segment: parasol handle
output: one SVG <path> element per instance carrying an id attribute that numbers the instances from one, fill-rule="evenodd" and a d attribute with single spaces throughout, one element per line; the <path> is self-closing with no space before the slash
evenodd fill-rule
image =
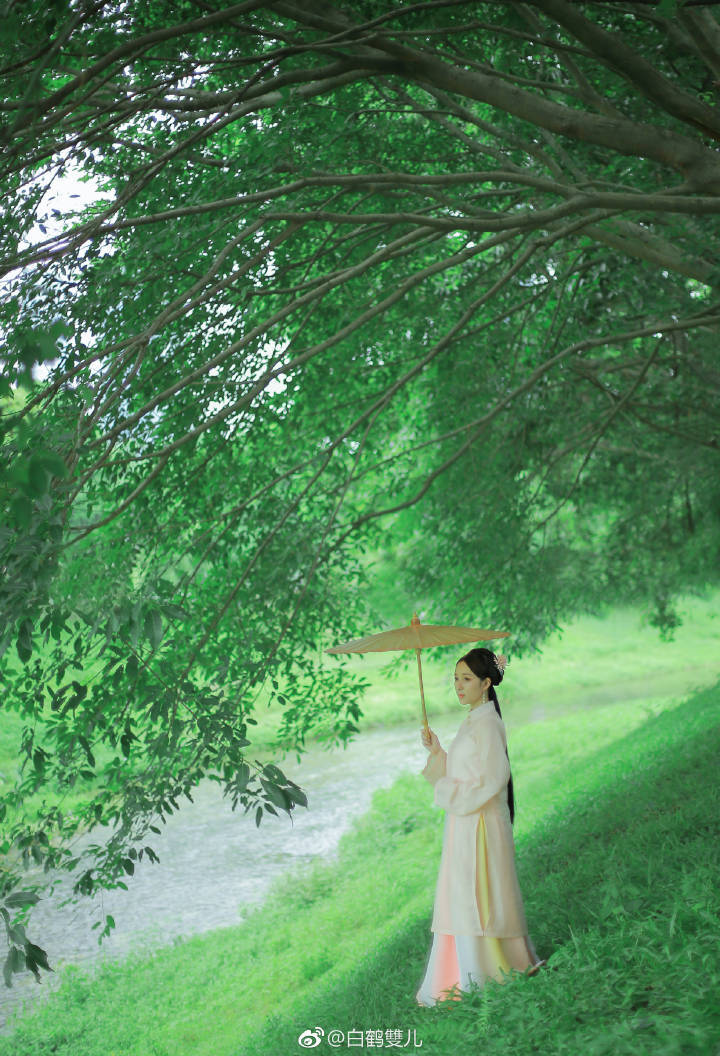
<path id="1" fill-rule="evenodd" d="M 421 700 L 423 720 L 423 723 L 426 733 L 429 733 L 429 728 L 425 704 L 423 681 L 422 676 L 421 655 L 421 651 L 419 648 L 414 651 L 416 651 Z"/>

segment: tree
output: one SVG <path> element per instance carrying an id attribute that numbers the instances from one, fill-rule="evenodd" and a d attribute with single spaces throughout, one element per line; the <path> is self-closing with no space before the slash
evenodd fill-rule
<path id="1" fill-rule="evenodd" d="M 659 630 L 672 633 L 674 596 L 718 576 L 717 392 L 718 273 L 720 29 L 709 4 L 448 2 L 381 4 L 159 2 L 121 7 L 97 3 L 8 5 L 3 27 L 2 316 L 9 370 L 2 421 L 8 524 L 2 535 L 2 667 L 9 703 L 25 720 L 18 787 L 5 794 L 3 849 L 78 873 L 77 892 L 124 882 L 158 824 L 206 774 L 248 810 L 290 813 L 305 796 L 276 766 L 249 761 L 255 699 L 268 679 L 285 709 L 279 746 L 300 750 L 310 731 L 344 742 L 356 729 L 362 684 L 321 660 L 317 647 L 364 629 L 362 549 L 401 540 L 407 589 L 435 599 L 439 616 L 513 623 L 517 652 L 531 649 L 570 612 L 630 598 L 652 598 Z M 96 183 L 96 201 L 75 213 L 53 203 L 53 186 L 73 171 Z M 115 836 L 80 863 L 67 846 L 78 827 L 114 823 Z M 72 812 L 35 802 L 44 789 L 79 797 Z M 21 862 L 4 874 L 2 892 L 17 892 Z"/>

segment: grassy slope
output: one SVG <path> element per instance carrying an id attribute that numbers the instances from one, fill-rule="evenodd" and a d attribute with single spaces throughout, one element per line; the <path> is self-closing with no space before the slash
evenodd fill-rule
<path id="1" fill-rule="evenodd" d="M 614 706 L 594 713 L 590 728 L 571 715 L 559 740 L 536 726 L 519 753 L 516 734 L 514 759 L 520 760 L 536 747 L 550 748 L 543 734 L 551 736 L 558 766 L 550 779 L 539 770 L 525 785 L 525 802 L 532 801 L 530 822 L 517 837 L 520 878 L 535 944 L 554 968 L 533 979 L 520 978 L 441 1009 L 415 1009 L 412 1001 L 429 949 L 429 900 L 407 889 L 407 856 L 421 849 L 399 835 L 414 815 L 393 811 L 396 837 L 380 841 L 381 868 L 366 870 L 382 918 L 389 877 L 396 876 L 395 928 L 387 940 L 379 940 L 358 965 L 339 972 L 312 994 L 293 1000 L 255 1036 L 233 1050 L 246 1056 L 285 1056 L 304 1027 L 355 1029 L 415 1028 L 427 1056 L 443 1056 L 481 1048 L 485 1056 L 542 1052 L 597 1055 L 603 1053 L 708 1054 L 720 1040 L 720 1012 L 715 999 L 720 983 L 720 914 L 715 883 L 720 862 L 720 794 L 713 778 L 720 748 L 720 688 L 718 684 L 677 708 L 658 712 L 624 733 L 628 713 Z M 577 740 L 584 730 L 596 750 L 584 758 Z M 371 830 L 366 830 L 366 862 L 377 856 Z M 577 750 L 565 755 L 562 739 Z"/>
<path id="2" fill-rule="evenodd" d="M 512 638 L 488 644 L 509 654 L 511 663 L 499 693 L 507 728 L 595 705 L 643 698 L 671 704 L 680 694 L 715 683 L 720 647 L 720 589 L 712 589 L 703 597 L 686 597 L 679 606 L 684 621 L 671 642 L 664 642 L 634 607 L 615 608 L 603 617 L 580 616 L 548 638 L 539 654 L 520 658 L 513 655 Z M 419 721 L 420 711 L 415 654 L 370 653 L 326 658 L 329 665 L 344 663 L 347 670 L 364 676 L 372 683 L 364 698 L 360 729 L 402 721 Z M 438 650 L 425 650 L 422 659 L 426 701 L 430 723 L 437 713 L 458 712 L 453 687 L 454 664 L 466 647 L 460 646 L 439 657 Z M 260 745 L 270 742 L 280 722 L 281 709 L 275 705 L 268 709 L 261 695 L 256 739 Z M 389 678 L 382 673 L 390 664 L 395 673 Z"/>
<path id="3" fill-rule="evenodd" d="M 604 618 L 579 617 L 548 639 L 539 655 L 522 658 L 512 657 L 512 638 L 494 644 L 509 654 L 511 663 L 500 693 L 503 715 L 509 730 L 528 721 L 559 715 L 590 705 L 643 698 L 670 704 L 681 693 L 713 683 L 718 671 L 717 658 L 720 642 L 720 589 L 712 589 L 703 597 L 687 597 L 679 606 L 685 623 L 676 631 L 673 643 L 662 642 L 655 629 L 642 623 L 636 608 L 613 609 Z M 419 721 L 420 713 L 414 654 L 379 654 L 323 658 L 328 667 L 343 663 L 347 670 L 364 676 L 371 684 L 362 704 L 364 714 L 358 723 L 360 730 L 405 721 Z M 439 713 L 458 712 L 452 677 L 458 652 L 454 647 L 447 656 L 438 658 L 438 650 L 427 650 L 422 658 L 429 721 Z M 17 775 L 18 751 L 25 719 L 5 706 L 0 712 L 0 792 L 13 783 Z M 282 715 L 280 705 L 267 706 L 267 687 L 258 694 L 253 744 L 253 756 L 281 762 L 275 742 Z M 69 812 L 95 791 L 100 781 L 48 791 L 48 797 Z M 117 753 L 109 746 L 101 744 L 93 746 L 99 769 Z M 41 800 L 39 793 L 25 804 L 30 815 Z M 392 663 L 395 674 L 389 678 L 384 673 Z M 293 687 L 283 685 L 290 694 Z"/>
<path id="4" fill-rule="evenodd" d="M 720 855 L 720 798 L 714 777 L 720 742 L 720 683 L 671 708 L 637 703 L 611 705 L 520 728 L 513 734 L 511 756 L 518 794 L 516 841 L 520 879 L 534 942 L 552 966 L 533 979 L 520 978 L 434 1010 L 413 1005 L 430 943 L 429 921 L 440 846 L 442 814 L 431 807 L 430 788 L 420 776 L 402 776 L 391 789 L 376 793 L 371 812 L 341 841 L 339 863 L 315 863 L 308 871 L 277 883 L 268 901 L 244 925 L 199 936 L 147 959 L 107 967 L 92 980 L 71 969 L 60 993 L 22 1023 L 13 1038 L 0 1039 L 0 1056 L 178 1056 L 286 1056 L 299 1051 L 297 1035 L 308 1027 L 366 1030 L 415 1029 L 425 1056 L 443 1056 L 481 1048 L 485 1056 L 541 1052 L 557 1054 L 709 1054 L 720 1038 L 720 1014 L 714 997 L 720 985 L 719 918 L 715 888 Z"/>

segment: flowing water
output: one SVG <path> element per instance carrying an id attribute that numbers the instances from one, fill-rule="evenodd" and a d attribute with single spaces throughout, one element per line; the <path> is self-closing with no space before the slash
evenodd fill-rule
<path id="1" fill-rule="evenodd" d="M 45 948 L 53 970 L 70 963 L 87 967 L 98 961 L 121 958 L 131 952 L 149 951 L 181 937 L 241 923 L 244 910 L 261 902 L 274 878 L 316 858 L 329 859 L 335 854 L 340 837 L 368 809 L 374 790 L 390 786 L 402 772 L 419 773 L 428 755 L 420 742 L 420 722 L 363 730 L 346 749 L 311 746 L 298 763 L 294 755 L 278 762 L 282 771 L 305 790 L 309 808 L 296 807 L 292 820 L 283 812 L 276 818 L 266 814 L 257 828 L 253 811 L 232 810 L 217 783 L 205 780 L 167 821 L 160 836 L 149 834 L 148 842 L 161 860 L 155 865 L 145 858 L 136 864 L 134 876 L 126 878 L 128 890 L 116 889 L 63 907 L 58 905 L 73 884 L 64 876 L 52 899 L 39 902 L 33 909 L 28 928 L 29 937 Z M 8 1015 L 24 1006 L 28 1008 L 58 986 L 58 975 L 42 972 L 39 986 L 29 972 L 15 977 L 9 990 L 0 979 L 0 1030 L 8 1034 Z M 461 713 L 438 716 L 431 725 L 446 745 L 462 721 Z M 99 946 L 97 937 L 106 913 L 112 915 L 117 926 Z M 95 829 L 76 843 L 100 842 L 103 833 Z M 101 920 L 99 930 L 91 926 Z"/>

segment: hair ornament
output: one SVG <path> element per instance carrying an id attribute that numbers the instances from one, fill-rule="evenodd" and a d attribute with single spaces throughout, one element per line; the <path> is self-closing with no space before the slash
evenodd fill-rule
<path id="1" fill-rule="evenodd" d="M 501 675 L 503 675 L 508 662 L 508 658 L 503 654 L 493 654 L 494 661 Z"/>

